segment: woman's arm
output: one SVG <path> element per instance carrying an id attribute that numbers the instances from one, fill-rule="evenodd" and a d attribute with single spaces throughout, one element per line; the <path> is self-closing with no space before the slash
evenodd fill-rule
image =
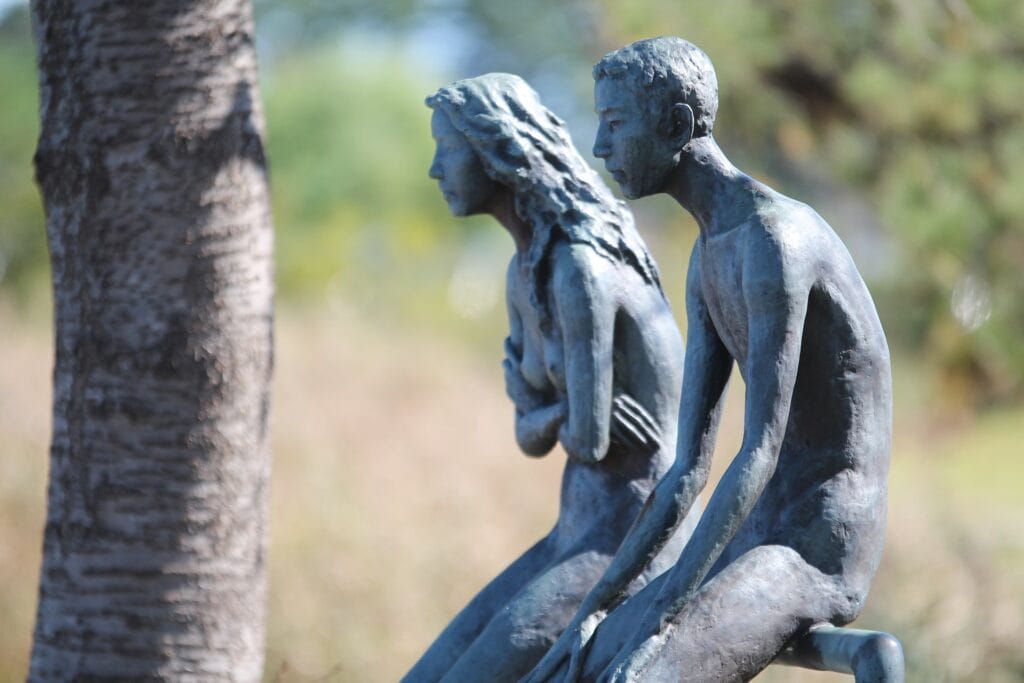
<path id="1" fill-rule="evenodd" d="M 539 408 L 528 413 L 516 412 L 516 437 L 519 447 L 525 454 L 537 457 L 545 455 L 552 449 L 557 442 L 559 429 L 564 422 L 565 414 L 565 404 L 561 402 Z"/>
<path id="2" fill-rule="evenodd" d="M 685 354 L 677 460 L 652 492 L 605 573 L 586 597 L 568 628 L 525 681 L 536 683 L 548 680 L 565 660 L 571 658 L 570 674 L 566 680 L 575 680 L 585 656 L 584 646 L 604 615 L 622 600 L 630 583 L 662 548 L 685 517 L 707 479 L 722 401 L 733 361 L 714 330 L 700 287 L 699 261 L 694 250 L 687 279 L 688 338 Z"/>
<path id="3" fill-rule="evenodd" d="M 611 267 L 590 254 L 588 248 L 560 242 L 554 246 L 550 257 L 552 262 L 551 292 L 555 304 L 553 313 L 562 333 L 566 384 L 567 414 L 558 437 L 570 458 L 583 462 L 596 463 L 605 457 L 608 448 L 612 409 L 613 364 L 612 359 L 615 315 L 617 307 L 612 290 L 602 269 Z"/>
<path id="4" fill-rule="evenodd" d="M 514 302 L 516 285 L 514 270 L 517 264 L 513 259 L 507 275 L 506 300 L 510 332 L 504 343 L 505 357 L 502 362 L 506 391 L 515 406 L 515 436 L 520 449 L 529 456 L 542 456 L 549 452 L 557 442 L 559 429 L 565 417 L 565 407 L 562 401 L 551 402 L 550 398 L 527 382 L 520 369 L 523 354 L 524 334 L 521 317 Z"/>

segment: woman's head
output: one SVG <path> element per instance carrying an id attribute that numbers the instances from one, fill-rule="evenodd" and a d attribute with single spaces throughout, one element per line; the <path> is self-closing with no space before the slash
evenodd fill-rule
<path id="1" fill-rule="evenodd" d="M 467 216 L 491 210 L 495 196 L 499 192 L 498 185 L 485 171 L 479 156 L 463 134 L 456 129 L 447 114 L 439 109 L 435 109 L 431 121 L 431 131 L 437 148 L 428 175 L 437 180 L 441 191 L 452 213 L 457 216 Z"/>
<path id="2" fill-rule="evenodd" d="M 513 193 L 515 212 L 532 227 L 532 240 L 526 257 L 532 276 L 531 298 L 543 311 L 544 259 L 556 235 L 591 247 L 603 257 L 632 266 L 648 283 L 659 287 L 657 269 L 635 230 L 630 212 L 615 198 L 594 170 L 584 161 L 572 143 L 564 123 L 541 103 L 536 92 L 517 75 L 494 73 L 455 82 L 428 97 L 426 102 L 435 112 L 432 127 L 439 148 L 430 172 L 432 177 L 444 176 L 441 187 L 454 213 L 482 211 L 490 192 L 506 189 Z M 482 171 L 486 178 L 469 178 Z M 476 159 L 466 156 L 471 149 Z"/>

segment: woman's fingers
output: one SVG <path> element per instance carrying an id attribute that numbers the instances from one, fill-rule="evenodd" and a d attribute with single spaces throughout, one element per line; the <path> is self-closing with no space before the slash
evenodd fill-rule
<path id="1" fill-rule="evenodd" d="M 510 336 L 508 336 L 504 339 L 503 348 L 505 356 L 518 362 L 521 360 L 522 353 L 514 344 Z"/>
<path id="2" fill-rule="evenodd" d="M 656 439 L 660 431 L 655 420 L 640 403 L 627 394 L 618 394 L 614 400 L 615 406 L 622 412 L 629 415 L 632 420 L 643 429 L 646 434 Z"/>
<path id="3" fill-rule="evenodd" d="M 625 394 L 619 394 L 613 398 L 613 418 L 611 428 L 611 436 L 625 446 L 643 449 L 651 449 L 657 447 L 660 443 L 657 424 L 647 411 L 633 398 Z"/>
<path id="4" fill-rule="evenodd" d="M 637 447 L 642 447 L 649 443 L 647 437 L 639 426 L 632 419 L 629 415 L 616 411 L 613 415 L 611 434 L 615 439 L 628 446 Z"/>

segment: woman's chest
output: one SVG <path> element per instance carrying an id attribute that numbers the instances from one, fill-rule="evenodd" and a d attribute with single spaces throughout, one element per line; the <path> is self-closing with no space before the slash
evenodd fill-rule
<path id="1" fill-rule="evenodd" d="M 561 330 L 555 322 L 551 301 L 542 301 L 543 308 L 539 308 L 530 300 L 528 284 L 520 279 L 510 293 L 511 302 L 515 308 L 522 324 L 522 354 L 520 362 L 520 370 L 523 376 L 530 385 L 539 390 L 547 390 L 553 387 L 563 393 L 565 389 L 565 358 L 564 345 Z"/>

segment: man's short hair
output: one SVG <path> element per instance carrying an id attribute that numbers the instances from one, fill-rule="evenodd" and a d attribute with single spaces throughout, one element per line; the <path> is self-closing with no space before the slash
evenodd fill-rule
<path id="1" fill-rule="evenodd" d="M 694 44 L 677 37 L 660 37 L 638 41 L 606 55 L 593 67 L 594 80 L 604 78 L 622 79 L 639 95 L 655 98 L 652 103 L 662 111 L 676 102 L 684 102 L 693 109 L 695 121 L 694 135 L 699 136 L 711 133 L 718 107 L 717 78 L 709 57 Z"/>

